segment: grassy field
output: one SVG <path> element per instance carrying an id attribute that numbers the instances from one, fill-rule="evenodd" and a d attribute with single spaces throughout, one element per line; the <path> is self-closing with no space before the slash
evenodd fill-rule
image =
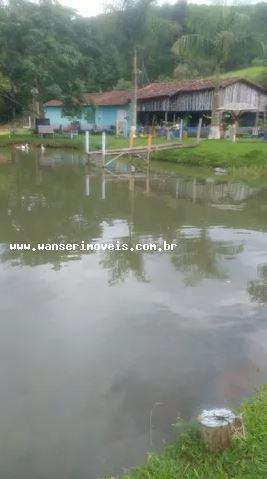
<path id="1" fill-rule="evenodd" d="M 240 409 L 244 420 L 246 431 L 246 438 L 235 438 L 231 449 L 216 453 L 209 453 L 202 442 L 199 433 L 198 427 L 193 424 L 189 426 L 179 425 L 177 433 L 177 440 L 173 445 L 169 446 L 160 454 L 149 454 L 147 464 L 137 468 L 124 475 L 122 479 L 267 479 L 267 387 L 265 387 L 253 398 L 244 404 Z"/>
<path id="2" fill-rule="evenodd" d="M 152 159 L 171 162 L 182 165 L 231 168 L 254 167 L 260 167 L 267 168 L 267 142 L 265 141 L 240 140 L 235 143 L 225 140 L 202 140 L 201 144 L 194 148 L 157 152 L 152 155 Z"/>

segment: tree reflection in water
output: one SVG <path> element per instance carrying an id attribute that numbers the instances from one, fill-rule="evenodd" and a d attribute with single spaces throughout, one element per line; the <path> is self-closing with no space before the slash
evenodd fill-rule
<path id="1" fill-rule="evenodd" d="M 227 273 L 223 270 L 219 260 L 223 256 L 235 256 L 243 251 L 243 245 L 241 244 L 237 245 L 230 242 L 226 243 L 222 241 L 215 241 L 210 238 L 209 237 L 207 228 L 201 228 L 199 237 L 187 238 L 181 232 L 177 239 L 178 246 L 175 250 L 172 256 L 172 262 L 176 268 L 186 273 L 185 280 L 185 284 L 189 286 L 194 286 L 204 279 L 227 279 Z"/>
<path id="2" fill-rule="evenodd" d="M 127 277 L 131 274 L 136 280 L 144 282 L 148 282 L 145 271 L 144 258 L 142 253 L 136 251 L 132 252 L 118 251 L 110 251 L 105 254 L 105 258 L 99 262 L 101 266 L 108 270 L 108 281 L 110 285 L 125 281 Z"/>
<path id="3" fill-rule="evenodd" d="M 92 252 L 47 252 L 34 253 L 21 251 L 16 253 L 9 250 L 9 243 L 75 243 L 97 241 L 104 242 L 103 225 L 107 223 L 111 226 L 117 222 L 128 225 L 127 239 L 119 232 L 118 240 L 134 245 L 148 238 L 151 243 L 163 239 L 170 243 L 174 241 L 178 246 L 173 252 L 164 254 L 167 262 L 171 261 L 175 268 L 183 273 L 185 285 L 195 286 L 205 279 L 226 280 L 227 274 L 222 260 L 235 257 L 243 251 L 243 244 L 223 237 L 215 241 L 210 232 L 220 224 L 230 230 L 239 228 L 255 230 L 260 226 L 262 230 L 266 230 L 266 213 L 259 205 L 266 203 L 266 191 L 236 181 L 220 182 L 206 178 L 200 179 L 183 175 L 172 176 L 147 170 L 142 174 L 116 176 L 121 167 L 118 163 L 118 172 L 101 172 L 91 167 L 82 167 L 83 159 L 81 155 L 70 152 L 47 152 L 41 156 L 38 151 L 32 151 L 26 157 L 15 150 L 9 150 L 6 159 L 1 160 L 0 177 L 0 225 L 1 261 L 10 261 L 14 264 L 34 266 L 49 264 L 57 271 L 67 262 L 81 259 Z M 107 270 L 109 284 L 121 282 L 131 276 L 139 281 L 149 281 L 145 269 L 145 260 L 151 254 L 142 252 L 107 251 L 100 256 L 100 265 Z M 266 302 L 267 292 L 266 268 L 264 267 L 260 279 L 249 283 L 248 289 L 253 301 Z M 198 230 L 198 234 L 188 237 L 184 232 L 185 225 L 191 225 Z M 245 200 L 243 208 L 229 211 L 229 204 L 238 205 Z M 214 209 L 214 204 L 221 207 Z M 226 205 L 228 209 L 220 208 Z"/>
<path id="4" fill-rule="evenodd" d="M 258 269 L 258 273 L 259 279 L 250 281 L 248 284 L 248 294 L 249 292 L 251 298 L 253 302 L 267 303 L 267 264 L 263 264 L 265 265 L 261 265 Z"/>

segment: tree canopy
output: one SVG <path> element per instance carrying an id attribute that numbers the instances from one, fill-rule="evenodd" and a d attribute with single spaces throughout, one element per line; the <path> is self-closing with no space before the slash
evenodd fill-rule
<path id="1" fill-rule="evenodd" d="M 121 85 L 128 85 L 132 77 L 132 55 L 133 45 L 138 51 L 139 85 L 159 79 L 200 77 L 214 74 L 214 57 L 220 50 L 224 53 L 220 57 L 220 70 L 226 71 L 258 64 L 266 65 L 267 23 L 267 2 L 254 5 L 235 5 L 224 7 L 187 4 L 186 0 L 178 0 L 176 4 L 159 6 L 152 0 L 125 0 L 118 2 L 104 14 L 90 18 L 81 17 L 74 10 L 61 6 L 56 0 L 40 0 L 34 3 L 24 0 L 10 0 L 6 3 L 0 3 L 0 106 L 1 120 L 6 121 L 18 113 L 25 113 L 31 110 L 32 98 L 31 92 L 33 88 L 37 89 L 42 102 L 54 97 L 68 99 L 79 96 L 84 91 L 98 91 L 115 88 Z M 181 49 L 183 39 L 191 37 L 190 48 Z M 205 49 L 199 42 L 193 42 L 194 37 L 205 41 Z"/>

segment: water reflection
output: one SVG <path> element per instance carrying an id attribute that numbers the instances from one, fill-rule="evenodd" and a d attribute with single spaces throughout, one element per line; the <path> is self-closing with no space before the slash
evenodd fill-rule
<path id="1" fill-rule="evenodd" d="M 223 269 L 219 258 L 226 256 L 232 258 L 243 251 L 243 247 L 242 243 L 236 244 L 232 242 L 214 241 L 209 237 L 209 233 L 207 228 L 201 228 L 198 237 L 188 237 L 182 233 L 176 238 L 178 247 L 172 257 L 172 261 L 176 268 L 184 271 L 186 275 L 185 280 L 185 284 L 193 286 L 203 279 L 227 279 L 227 275 L 226 270 Z"/>
<path id="2" fill-rule="evenodd" d="M 123 251 L 111 251 L 105 253 L 104 259 L 100 261 L 100 265 L 105 268 L 108 272 L 108 284 L 113 285 L 120 281 L 124 281 L 128 277 L 130 273 L 136 280 L 145 282 L 149 280 L 146 278 L 145 269 L 143 255 L 137 252 L 133 252 L 128 255 Z M 131 243 L 129 245 L 131 248 Z"/>
<path id="3" fill-rule="evenodd" d="M 248 291 L 253 301 L 259 302 L 262 303 L 267 303 L 267 264 L 265 264 L 258 267 L 258 278 L 257 280 L 253 280 L 248 283 Z"/>
<path id="4" fill-rule="evenodd" d="M 2 152 L 7 161 L 0 162 L 0 373 L 1 384 L 0 429 L 0 477 L 16 479 L 57 478 L 96 479 L 106 474 L 119 475 L 123 468 L 143 461 L 150 446 L 159 447 L 172 436 L 171 427 L 178 417 L 191 418 L 201 407 L 237 403 L 267 376 L 266 279 L 267 189 L 259 185 L 210 177 L 200 178 L 189 170 L 167 176 L 154 169 L 131 172 L 126 164 L 116 163 L 108 172 L 85 165 L 83 155 L 71 152 L 30 152 L 27 156 L 15 151 Z M 76 243 L 96 241 L 119 241 L 133 246 L 138 243 L 164 240 L 178 244 L 173 252 L 50 252 L 10 252 L 8 243 Z M 153 408 L 153 428 L 151 433 L 149 422 Z"/>

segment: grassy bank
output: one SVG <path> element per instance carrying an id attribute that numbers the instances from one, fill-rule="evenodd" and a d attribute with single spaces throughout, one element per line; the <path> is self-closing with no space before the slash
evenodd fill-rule
<path id="1" fill-rule="evenodd" d="M 43 138 L 37 135 L 30 134 L 24 133 L 26 134 L 13 135 L 10 137 L 7 135 L 0 135 L 0 147 L 4 147 L 28 143 L 30 147 L 38 147 L 42 144 L 48 147 L 57 148 L 70 148 L 83 151 L 84 147 L 84 135 L 80 135 L 72 139 L 63 136 L 49 137 Z M 106 140 L 106 145 L 108 149 L 112 149 L 125 148 L 129 146 L 129 138 L 119 137 L 111 135 L 107 135 Z M 101 149 L 101 135 L 90 135 L 90 150 L 96 150 Z M 146 146 L 148 141 L 146 137 L 140 137 L 135 139 L 134 146 Z M 160 144 L 165 143 L 168 141 L 163 137 L 158 137 L 153 139 L 153 144 Z"/>
<path id="2" fill-rule="evenodd" d="M 198 146 L 194 148 L 157 152 L 152 155 L 152 159 L 171 162 L 182 165 L 210 167 L 237 168 L 256 166 L 267 168 L 267 142 L 258 140 L 252 141 L 239 140 L 236 144 L 225 140 L 203 140 Z"/>
<path id="3" fill-rule="evenodd" d="M 251 169 L 256 167 L 260 167 L 267 171 L 267 142 L 258 140 L 240 140 L 236 143 L 224 140 L 202 140 L 200 145 L 190 148 L 180 149 L 153 153 L 152 159 L 184 166 L 200 166 L 208 168 L 213 167 L 221 167 L 230 169 L 243 168 Z M 72 139 L 60 136 L 53 138 L 52 137 L 42 138 L 36 135 L 28 134 L 11 136 L 5 135 L 0 135 L 0 147 L 5 147 L 28 143 L 33 148 L 38 148 L 42 144 L 48 147 L 55 148 L 70 148 L 82 151 L 84 150 L 84 136 L 80 135 Z M 108 149 L 114 149 L 125 148 L 129 146 L 129 142 L 128 138 L 119 137 L 107 135 L 106 145 Z M 90 135 L 90 150 L 101 150 L 101 135 Z M 135 139 L 134 146 L 147 146 L 147 138 L 140 137 Z M 165 138 L 160 137 L 158 138 L 153 138 L 153 144 L 161 144 L 167 142 Z M 195 139 L 189 139 L 184 142 L 185 145 L 195 145 Z"/>
<path id="4" fill-rule="evenodd" d="M 124 476 L 123 479 L 267 479 L 267 386 L 258 393 L 258 395 L 247 402 L 240 409 L 244 420 L 246 431 L 246 438 L 235 438 L 233 444 L 232 448 L 219 453 L 208 453 L 200 437 L 198 428 L 193 425 L 189 427 L 182 433 L 178 433 L 176 443 L 168 447 L 160 454 L 149 454 L 147 464 L 138 468 L 134 469 Z"/>
<path id="5" fill-rule="evenodd" d="M 42 138 L 35 135 L 26 134 L 22 135 L 15 135 L 10 137 L 7 135 L 0 135 L 0 148 L 5 147 L 19 145 L 28 143 L 30 147 L 37 148 L 43 144 L 48 147 L 55 148 L 63 148 L 82 149 L 83 144 L 81 138 L 70 140 L 72 139 L 62 137 L 54 138 L 50 137 L 46 138 Z"/>

